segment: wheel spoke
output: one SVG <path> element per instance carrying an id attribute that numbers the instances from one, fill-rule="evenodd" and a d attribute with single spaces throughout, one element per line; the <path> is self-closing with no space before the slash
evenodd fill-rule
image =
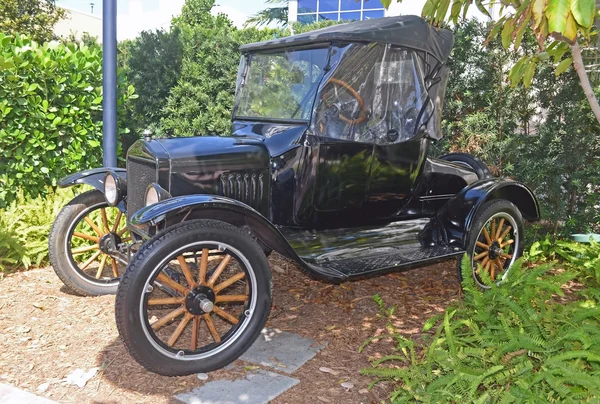
<path id="1" fill-rule="evenodd" d="M 498 238 L 498 242 L 500 242 L 501 244 L 502 241 L 508 234 L 511 230 L 512 228 L 511 226 L 507 226 L 507 227 L 504 231 Z"/>
<path id="2" fill-rule="evenodd" d="M 489 245 L 483 243 L 479 241 L 477 241 L 476 244 L 477 246 L 486 250 L 489 250 Z"/>
<path id="3" fill-rule="evenodd" d="M 215 303 L 228 302 L 244 302 L 248 300 L 248 296 L 246 295 L 217 295 L 216 298 Z"/>
<path id="4" fill-rule="evenodd" d="M 129 228 L 125 227 L 124 228 L 120 230 L 117 234 L 119 236 L 121 236 L 129 230 L 127 229 Z"/>
<path id="5" fill-rule="evenodd" d="M 491 228 L 490 232 L 490 236 L 491 238 L 495 237 L 496 231 L 496 226 L 495 219 L 491 219 L 490 222 Z"/>
<path id="6" fill-rule="evenodd" d="M 201 262 L 199 272 L 199 278 L 198 282 L 202 284 L 206 284 L 206 275 L 208 262 L 209 254 L 209 249 L 203 247 L 202 251 Z"/>
<path id="7" fill-rule="evenodd" d="M 111 232 L 116 232 L 120 224 L 121 220 L 123 214 L 121 210 L 119 210 L 116 217 L 115 222 L 112 227 Z"/>
<path id="8" fill-rule="evenodd" d="M 132 240 L 132 237 L 127 237 L 120 240 L 123 242 L 127 242 Z"/>
<path id="9" fill-rule="evenodd" d="M 173 280 L 165 274 L 161 272 L 157 277 L 156 279 L 161 283 L 171 288 L 184 294 L 188 293 L 188 289 L 186 288 L 182 285 Z"/>
<path id="10" fill-rule="evenodd" d="M 495 261 L 491 261 L 491 272 L 490 276 L 492 281 L 495 280 L 495 269 L 496 263 Z"/>
<path id="11" fill-rule="evenodd" d="M 490 267 L 492 262 L 490 259 L 485 266 L 484 270 L 489 274 L 490 272 Z"/>
<path id="12" fill-rule="evenodd" d="M 185 299 L 186 298 L 180 297 L 171 297 L 167 298 L 161 298 L 149 299 L 147 303 L 149 306 L 156 305 L 163 305 L 180 304 L 184 303 Z"/>
<path id="13" fill-rule="evenodd" d="M 191 344 L 191 350 L 194 351 L 197 349 L 199 328 L 202 317 L 196 316 L 194 316 L 193 321 L 192 329 Z"/>
<path id="14" fill-rule="evenodd" d="M 186 313 L 184 317 L 169 339 L 167 343 L 168 346 L 171 347 L 176 343 L 179 338 L 189 322 L 190 321 L 191 321 L 194 316 L 190 313 Z"/>
<path id="15" fill-rule="evenodd" d="M 244 279 L 246 274 L 242 272 L 237 274 L 233 276 L 227 280 L 217 285 L 213 288 L 214 293 L 216 294 L 220 292 L 222 290 L 232 285 L 238 281 Z"/>
<path id="16" fill-rule="evenodd" d="M 105 233 L 101 231 L 98 227 L 88 216 L 84 217 L 84 221 L 94 230 L 99 237 L 103 236 Z"/>
<path id="17" fill-rule="evenodd" d="M 489 246 L 490 245 L 492 244 L 492 241 L 486 228 L 484 226 L 483 230 L 483 234 Z"/>
<path id="18" fill-rule="evenodd" d="M 116 278 L 120 277 L 119 276 L 118 271 L 118 267 L 116 261 L 112 256 L 111 259 L 111 264 L 113 272 L 113 276 Z"/>
<path id="19" fill-rule="evenodd" d="M 495 239 L 498 239 L 502 231 L 504 225 L 505 219 L 506 218 L 501 218 L 500 222 L 498 226 L 496 234 L 494 236 Z"/>
<path id="20" fill-rule="evenodd" d="M 79 232 L 75 232 L 74 231 L 73 236 L 91 241 L 98 243 L 100 239 L 101 238 L 93 236 L 83 233 Z"/>
<path id="21" fill-rule="evenodd" d="M 514 241 L 515 240 L 511 239 L 506 242 L 501 244 L 502 249 L 503 248 L 514 243 Z"/>
<path id="22" fill-rule="evenodd" d="M 101 261 L 96 274 L 96 279 L 100 279 L 101 276 L 107 259 L 108 257 L 107 255 L 103 255 L 101 259 Z"/>
<path id="23" fill-rule="evenodd" d="M 216 306 L 214 306 L 213 310 L 215 314 L 216 314 L 233 324 L 238 324 L 239 320 L 223 310 Z"/>
<path id="24" fill-rule="evenodd" d="M 169 322 L 181 315 L 187 310 L 183 306 L 169 313 L 151 325 L 152 329 L 155 331 L 159 329 L 165 325 Z"/>
<path id="25" fill-rule="evenodd" d="M 100 256 L 101 252 L 102 251 L 98 251 L 95 253 L 84 263 L 82 265 L 80 268 L 81 270 L 85 270 L 88 266 Z"/>
<path id="26" fill-rule="evenodd" d="M 97 250 L 99 249 L 99 245 L 97 244 L 93 245 L 79 248 L 71 251 L 71 255 L 77 255 L 85 253 L 91 251 Z"/>
<path id="27" fill-rule="evenodd" d="M 211 318 L 209 313 L 205 313 L 207 314 L 204 314 L 204 319 L 211 334 L 215 342 L 220 343 L 221 339 Z"/>
<path id="28" fill-rule="evenodd" d="M 212 286 L 219 277 L 230 261 L 232 257 L 230 255 L 226 255 L 222 260 L 221 262 L 209 280 L 208 283 L 209 286 Z"/>
<path id="29" fill-rule="evenodd" d="M 488 251 L 487 250 L 475 256 L 474 259 L 475 261 L 479 261 L 480 260 L 488 255 Z"/>
<path id="30" fill-rule="evenodd" d="M 196 286 L 196 282 L 195 281 L 188 265 L 184 257 L 182 256 L 178 256 L 177 259 L 181 268 L 182 271 L 187 281 L 189 288 L 192 289 Z"/>
<path id="31" fill-rule="evenodd" d="M 513 257 L 513 255 L 509 254 L 502 254 L 502 258 L 508 259 L 512 259 Z"/>
<path id="32" fill-rule="evenodd" d="M 480 268 L 485 268 L 486 266 L 489 261 L 489 256 L 488 256 L 483 259 L 483 261 L 479 264 L 481 265 L 477 265 L 477 268 L 476 273 L 479 273 Z"/>
<path id="33" fill-rule="evenodd" d="M 105 233 L 109 233 L 110 232 L 109 227 L 108 220 L 105 208 L 101 208 L 101 212 L 102 222 L 104 227 L 104 231 Z"/>

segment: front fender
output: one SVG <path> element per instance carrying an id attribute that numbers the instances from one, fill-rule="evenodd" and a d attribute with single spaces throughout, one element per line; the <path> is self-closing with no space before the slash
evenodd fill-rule
<path id="1" fill-rule="evenodd" d="M 93 186 L 101 192 L 104 192 L 104 178 L 108 172 L 112 172 L 121 177 L 126 178 L 126 169 L 118 168 L 106 168 L 102 168 L 92 169 L 76 173 L 63 178 L 58 181 L 58 185 L 60 188 L 64 188 L 80 184 L 85 184 Z"/>
<path id="2" fill-rule="evenodd" d="M 203 219 L 211 219 L 223 221 L 239 227 L 247 226 L 256 238 L 267 247 L 299 263 L 305 271 L 316 277 L 333 281 L 338 281 L 344 278 L 344 275 L 332 270 L 323 269 L 317 270 L 302 260 L 280 231 L 266 218 L 253 208 L 239 201 L 221 196 L 197 194 L 171 198 L 141 209 L 132 216 L 129 222 L 129 226 L 133 231 L 146 237 L 151 236 L 150 228 L 154 227 L 154 231 L 161 230 L 186 220 Z"/>
<path id="3" fill-rule="evenodd" d="M 431 223 L 422 233 L 422 239 L 424 243 L 432 245 L 442 241 L 449 245 L 461 248 L 466 248 L 466 240 L 474 219 L 481 206 L 490 200 L 503 199 L 512 202 L 520 211 L 524 219 L 530 221 L 536 221 L 540 219 L 539 204 L 532 191 L 525 185 L 519 182 L 502 178 L 491 178 L 478 181 L 466 187 L 459 193 L 451 199 L 440 209 Z"/>

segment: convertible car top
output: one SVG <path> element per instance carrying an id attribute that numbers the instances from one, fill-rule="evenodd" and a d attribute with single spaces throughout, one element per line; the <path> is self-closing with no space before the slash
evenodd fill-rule
<path id="1" fill-rule="evenodd" d="M 439 29 L 431 26 L 423 19 L 417 16 L 403 16 L 373 19 L 337 25 L 297 35 L 261 42 L 244 45 L 239 49 L 243 52 L 258 51 L 286 47 L 295 47 L 323 42 L 342 42 L 387 43 L 425 52 L 433 56 L 441 62 L 446 61 L 453 47 L 454 39 L 452 32 L 445 29 Z"/>

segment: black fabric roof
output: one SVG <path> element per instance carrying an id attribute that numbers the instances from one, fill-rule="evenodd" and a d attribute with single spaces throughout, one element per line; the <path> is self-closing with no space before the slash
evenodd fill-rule
<path id="1" fill-rule="evenodd" d="M 350 42 L 379 42 L 402 46 L 429 53 L 441 62 L 446 61 L 453 47 L 454 39 L 452 32 L 448 30 L 434 28 L 423 19 L 417 16 L 399 16 L 365 20 L 337 25 L 305 33 L 263 42 L 249 44 L 241 46 L 241 51 L 256 51 L 295 46 L 321 42 L 345 41 Z"/>

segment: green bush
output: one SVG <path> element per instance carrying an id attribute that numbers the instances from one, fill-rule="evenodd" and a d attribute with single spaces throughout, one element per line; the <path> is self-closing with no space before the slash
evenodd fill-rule
<path id="1" fill-rule="evenodd" d="M 394 354 L 375 361 L 373 368 L 364 369 L 362 373 L 384 379 L 397 381 L 398 387 L 391 398 L 393 402 L 576 402 L 588 401 L 600 396 L 600 309 L 595 300 L 583 300 L 565 304 L 557 302 L 555 296 L 563 296 L 561 286 L 577 275 L 575 271 L 553 271 L 551 264 L 541 265 L 532 270 L 523 269 L 520 262 L 514 265 L 505 282 L 499 287 L 493 284 L 491 289 L 483 294 L 473 283 L 468 261 L 463 261 L 464 301 L 427 321 L 423 331 L 436 330 L 424 346 L 404 337 L 389 323 L 396 345 Z"/>
<path id="2" fill-rule="evenodd" d="M 0 209 L 0 272 L 40 265 L 48 263 L 48 236 L 52 224 L 57 214 L 75 195 L 73 187 L 66 189 L 60 189 L 55 192 L 50 190 L 45 197 L 29 198 L 20 193 L 15 200 L 5 209 Z"/>
<path id="3" fill-rule="evenodd" d="M 58 42 L 50 42 L 40 45 L 24 36 L 6 36 L 0 33 L 0 157 L 0 208 L 15 200 L 21 188 L 26 195 L 35 196 L 45 193 L 48 186 L 54 186 L 63 175 L 102 165 L 102 56 L 100 46 L 88 47 L 82 44 L 62 44 Z M 122 105 L 127 99 L 134 97 L 134 89 L 121 79 L 119 83 L 123 94 L 118 99 Z"/>

